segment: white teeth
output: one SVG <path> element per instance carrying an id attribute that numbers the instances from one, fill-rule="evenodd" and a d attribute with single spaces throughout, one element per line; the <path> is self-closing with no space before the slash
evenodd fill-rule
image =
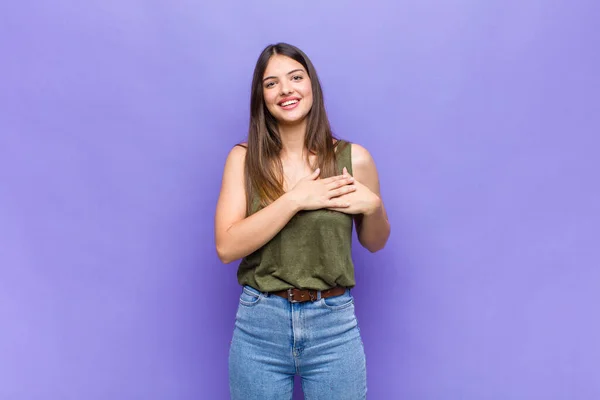
<path id="1" fill-rule="evenodd" d="M 291 101 L 287 101 L 281 104 L 281 106 L 285 107 L 286 106 L 294 104 L 298 102 L 298 100 L 289 100 Z"/>

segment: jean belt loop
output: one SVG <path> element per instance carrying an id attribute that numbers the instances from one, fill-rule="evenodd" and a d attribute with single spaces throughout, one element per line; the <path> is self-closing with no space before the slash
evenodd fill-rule
<path id="1" fill-rule="evenodd" d="M 317 301 L 320 301 L 322 297 L 321 296 L 321 291 L 319 291 L 321 290 L 317 291 Z"/>

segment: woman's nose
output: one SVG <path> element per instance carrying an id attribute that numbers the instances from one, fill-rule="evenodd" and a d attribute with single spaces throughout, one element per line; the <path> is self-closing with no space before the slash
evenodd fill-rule
<path id="1" fill-rule="evenodd" d="M 283 95 L 291 94 L 293 91 L 293 90 L 292 86 L 288 83 L 282 83 L 280 86 L 282 96 Z"/>

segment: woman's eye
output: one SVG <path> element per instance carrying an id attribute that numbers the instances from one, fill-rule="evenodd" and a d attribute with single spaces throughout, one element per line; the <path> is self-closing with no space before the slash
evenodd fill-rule
<path id="1" fill-rule="evenodd" d="M 293 80 L 297 81 L 302 80 L 303 77 L 298 75 L 294 75 L 296 76 L 293 76 Z"/>
<path id="2" fill-rule="evenodd" d="M 268 82 L 265 86 L 265 88 L 270 88 L 274 86 L 276 84 L 273 82 Z"/>

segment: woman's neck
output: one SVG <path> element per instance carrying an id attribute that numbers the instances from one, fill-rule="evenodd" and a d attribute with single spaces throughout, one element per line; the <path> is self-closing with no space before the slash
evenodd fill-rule
<path id="1" fill-rule="evenodd" d="M 282 158 L 286 158 L 292 160 L 304 159 L 306 156 L 305 140 L 306 130 L 306 120 L 301 123 L 294 125 L 279 125 L 278 129 L 282 144 Z"/>

